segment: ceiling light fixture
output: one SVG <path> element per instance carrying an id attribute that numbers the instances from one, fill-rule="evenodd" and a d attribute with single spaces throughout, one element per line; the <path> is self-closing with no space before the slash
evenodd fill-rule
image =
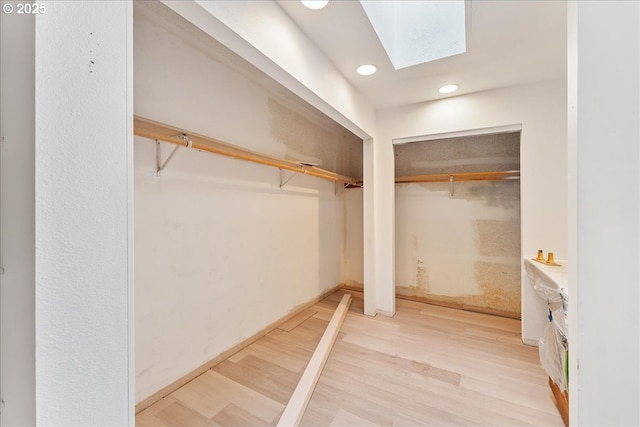
<path id="1" fill-rule="evenodd" d="M 439 92 L 443 94 L 446 94 L 451 93 L 457 90 L 458 90 L 459 86 L 458 84 L 452 83 L 451 84 L 447 84 L 439 88 Z"/>
<path id="2" fill-rule="evenodd" d="M 323 8 L 328 4 L 328 0 L 301 0 L 301 3 L 306 7 L 313 10 L 318 10 Z"/>
<path id="3" fill-rule="evenodd" d="M 364 76 L 368 76 L 373 74 L 377 71 L 377 67 L 375 65 L 371 64 L 365 64 L 367 65 L 362 65 L 357 68 L 357 73 Z"/>

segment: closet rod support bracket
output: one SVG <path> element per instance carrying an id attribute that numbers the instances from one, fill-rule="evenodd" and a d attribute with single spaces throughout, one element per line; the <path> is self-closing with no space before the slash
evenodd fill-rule
<path id="1" fill-rule="evenodd" d="M 281 189 L 292 179 L 295 174 L 296 176 L 296 172 L 290 171 L 290 175 L 289 176 L 285 178 L 285 172 L 283 169 L 279 169 L 280 171 L 280 187 Z"/>
<path id="2" fill-rule="evenodd" d="M 156 161 L 157 165 L 156 175 L 159 176 L 161 175 L 161 171 L 164 170 L 170 161 L 181 146 L 182 145 L 176 145 L 165 161 L 161 163 L 160 150 L 160 141 L 156 140 Z M 187 148 L 192 148 L 192 141 L 187 138 L 189 137 L 185 134 L 175 135 L 175 138 L 179 138 L 183 140 Z"/>

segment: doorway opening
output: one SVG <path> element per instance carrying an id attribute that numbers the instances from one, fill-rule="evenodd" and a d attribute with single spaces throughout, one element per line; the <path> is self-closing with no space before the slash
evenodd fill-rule
<path id="1" fill-rule="evenodd" d="M 396 183 L 395 194 L 396 291 L 397 296 L 461 308 L 519 318 L 521 313 L 521 221 L 519 172 L 520 168 L 520 131 L 457 136 L 443 135 L 436 138 L 415 139 L 409 143 L 394 145 Z"/>

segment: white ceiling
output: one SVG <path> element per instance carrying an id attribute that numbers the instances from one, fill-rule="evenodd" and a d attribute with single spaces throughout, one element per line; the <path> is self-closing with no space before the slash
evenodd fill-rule
<path id="1" fill-rule="evenodd" d="M 566 77 L 566 1 L 530 1 L 508 0 L 496 1 L 472 0 L 467 2 L 469 22 L 466 53 L 398 70 L 394 70 L 360 3 L 354 0 L 332 0 L 323 10 L 306 9 L 299 1 L 277 0 L 279 5 L 340 70 L 347 80 L 365 96 L 376 110 L 498 88 Z M 373 62 L 379 69 L 373 76 L 364 77 L 356 73 L 357 66 Z M 451 82 L 459 83 L 461 89 L 447 96 L 438 93 L 438 87 Z"/>

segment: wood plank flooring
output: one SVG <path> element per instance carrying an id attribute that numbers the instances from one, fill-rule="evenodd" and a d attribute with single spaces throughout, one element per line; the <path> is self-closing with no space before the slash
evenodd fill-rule
<path id="1" fill-rule="evenodd" d="M 520 321 L 397 299 L 397 313 L 393 318 L 364 316 L 362 294 L 350 291 L 354 299 L 300 426 L 461 426 L 474 425 L 497 426 L 564 426 L 543 371 L 539 363 L 537 349 L 523 345 L 520 340 Z M 264 426 L 276 424 L 344 292 L 338 291 L 290 320 L 278 328 L 137 415 L 136 424 L 140 426 Z"/>

